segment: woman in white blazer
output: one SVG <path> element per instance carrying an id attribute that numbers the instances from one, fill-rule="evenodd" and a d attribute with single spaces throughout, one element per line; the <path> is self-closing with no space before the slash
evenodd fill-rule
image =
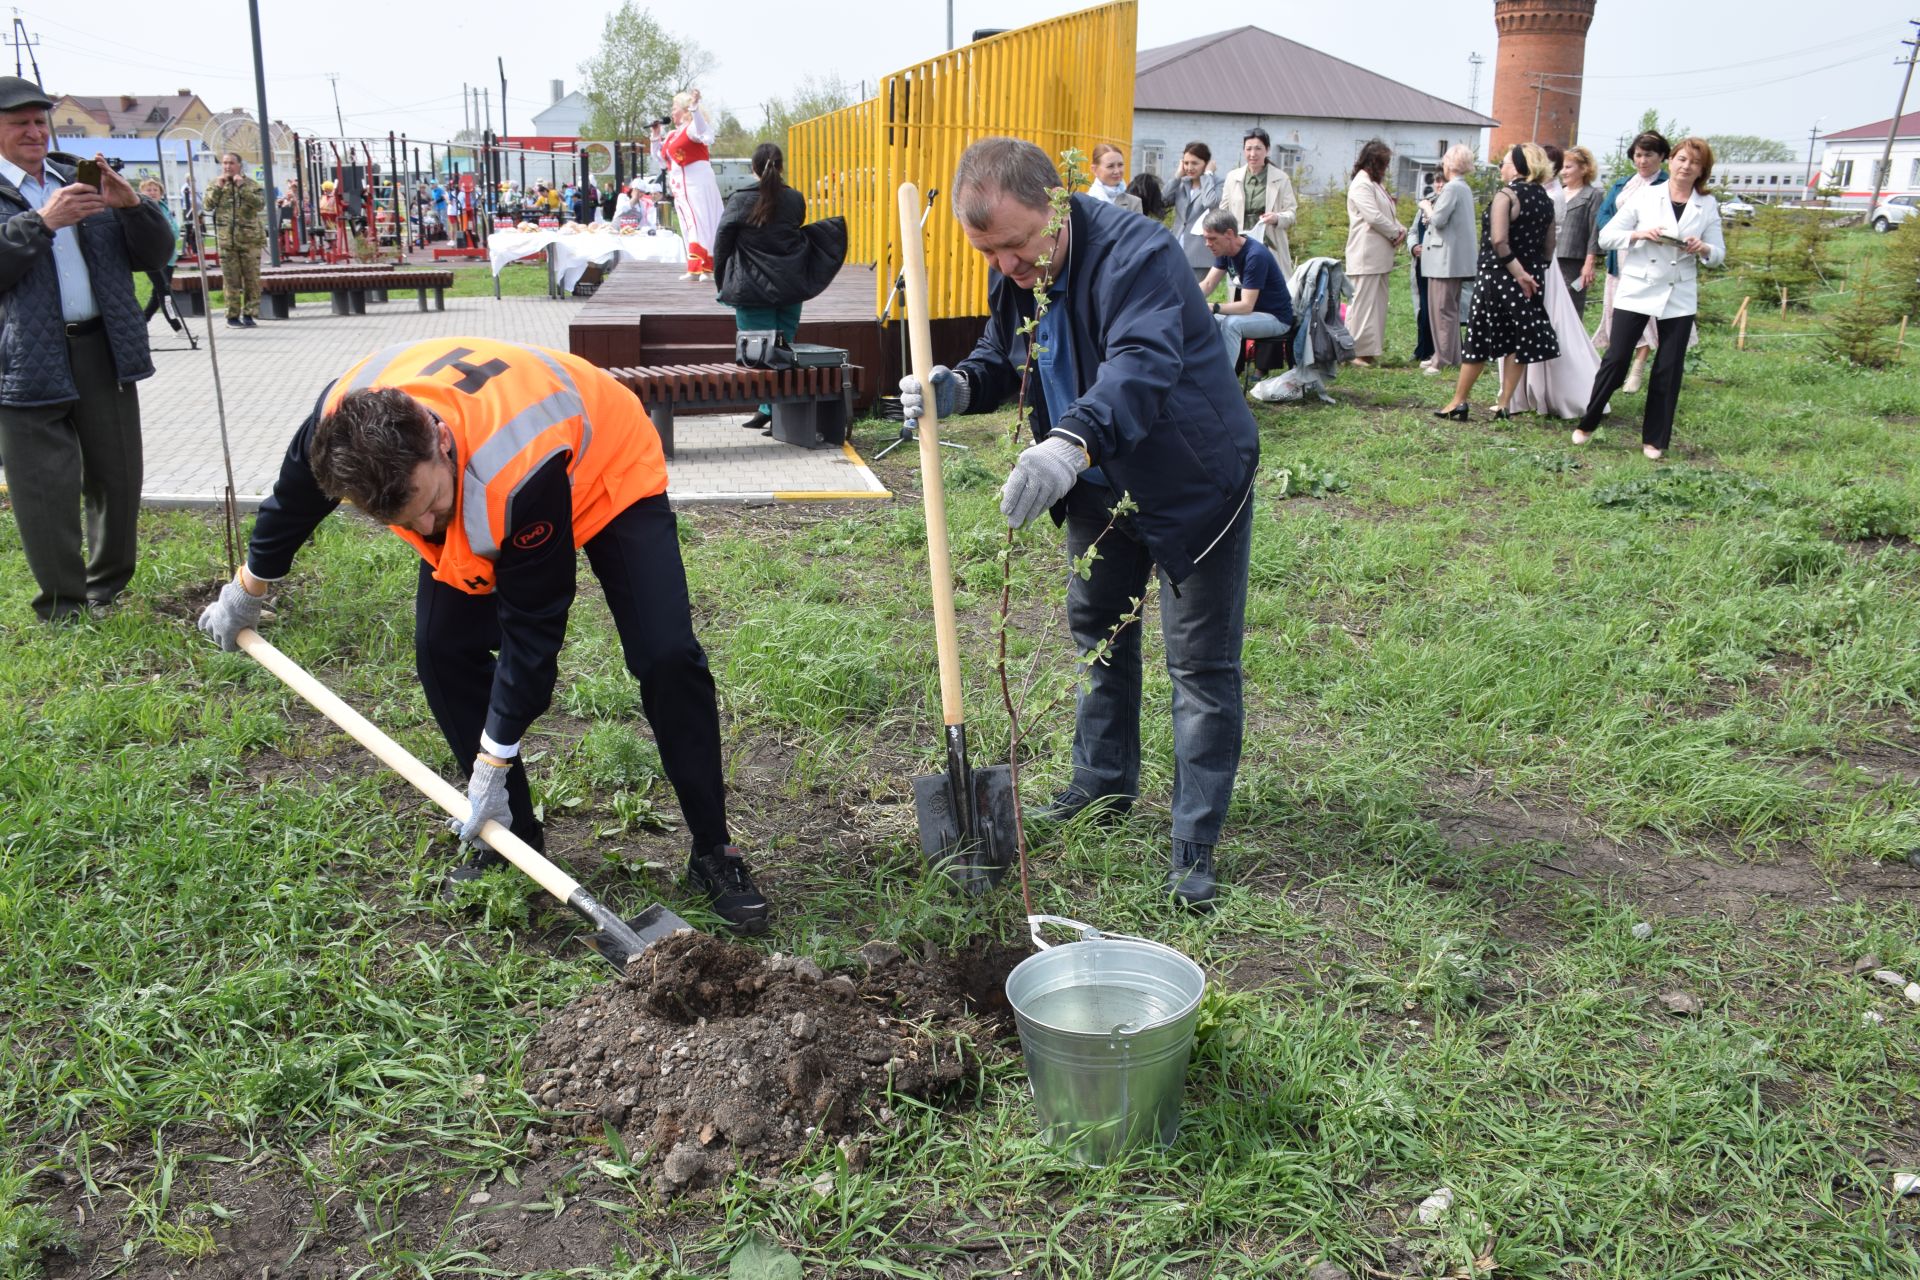
<path id="1" fill-rule="evenodd" d="M 1283 276 L 1290 279 L 1293 271 L 1288 232 L 1297 220 L 1297 199 L 1289 177 L 1279 166 L 1269 163 L 1270 137 L 1264 129 L 1256 127 L 1248 129 L 1243 138 L 1244 165 L 1229 172 L 1224 181 L 1219 206 L 1233 213 L 1243 234 L 1260 241 L 1276 259 Z"/>
<path id="2" fill-rule="evenodd" d="M 1461 294 L 1464 283 L 1477 273 L 1477 209 L 1472 192 L 1464 177 L 1475 161 L 1470 148 L 1456 143 L 1441 157 L 1444 182 L 1421 207 L 1429 222 L 1423 242 L 1420 268 L 1428 283 L 1429 319 L 1435 354 L 1421 366 L 1425 373 L 1432 376 L 1461 363 Z"/>
<path id="3" fill-rule="evenodd" d="M 1669 446 L 1688 341 L 1698 308 L 1699 267 L 1723 264 L 1726 252 L 1717 202 L 1704 191 L 1714 163 L 1712 149 L 1703 137 L 1687 137 L 1676 145 L 1668 162 L 1669 180 L 1665 185 L 1640 187 L 1598 232 L 1599 248 L 1617 252 L 1620 278 L 1615 291 L 1608 346 L 1585 411 L 1571 438 L 1576 445 L 1589 441 L 1611 399 L 1625 381 L 1635 341 L 1651 319 L 1657 328 L 1658 340 L 1643 422 L 1643 454 L 1658 461 Z"/>
<path id="4" fill-rule="evenodd" d="M 1353 168 L 1346 201 L 1350 227 L 1345 250 L 1345 271 L 1354 288 L 1354 300 L 1349 309 L 1347 326 L 1354 342 L 1354 365 L 1371 369 L 1383 354 L 1388 297 L 1387 280 L 1395 262 L 1397 248 L 1405 239 L 1408 231 L 1397 223 L 1394 201 L 1382 184 L 1392 153 L 1383 140 L 1371 139 L 1362 146 Z"/>

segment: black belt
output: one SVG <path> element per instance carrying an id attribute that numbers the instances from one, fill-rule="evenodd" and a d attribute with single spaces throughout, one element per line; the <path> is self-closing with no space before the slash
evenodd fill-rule
<path id="1" fill-rule="evenodd" d="M 88 320 L 65 323 L 65 333 L 69 339 L 86 336 L 99 332 L 103 327 L 103 319 L 97 316 Z"/>

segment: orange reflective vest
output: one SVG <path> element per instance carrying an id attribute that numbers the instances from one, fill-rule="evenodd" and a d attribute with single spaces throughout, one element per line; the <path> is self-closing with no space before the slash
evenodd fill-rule
<path id="1" fill-rule="evenodd" d="M 433 578 L 470 594 L 488 594 L 494 589 L 494 562 L 505 538 L 508 504 L 520 485 L 558 452 L 568 453 L 574 543 L 582 546 L 632 503 L 666 491 L 668 480 L 660 439 L 636 396 L 603 371 L 572 355 L 536 346 L 472 337 L 434 339 L 386 348 L 360 361 L 336 382 L 325 398 L 323 413 L 331 413 L 345 394 L 366 389 L 397 388 L 426 407 L 451 429 L 459 477 L 456 504 L 442 542 L 431 541 L 409 529 L 390 526 L 433 566 Z M 523 540 L 539 530 L 520 530 Z"/>

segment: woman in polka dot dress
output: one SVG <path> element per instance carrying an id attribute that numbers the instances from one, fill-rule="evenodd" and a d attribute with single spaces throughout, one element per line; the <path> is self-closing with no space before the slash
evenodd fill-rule
<path id="1" fill-rule="evenodd" d="M 1544 303 L 1542 283 L 1552 266 L 1555 206 L 1541 184 L 1551 176 L 1551 163 L 1543 150 L 1532 142 L 1516 146 L 1503 158 L 1500 172 L 1506 184 L 1489 203 L 1483 224 L 1477 276 L 1455 394 L 1447 407 L 1434 413 L 1438 416 L 1466 421 L 1470 393 L 1486 363 L 1504 356 L 1514 357 L 1503 368 L 1495 419 L 1506 419 L 1524 365 L 1551 360 L 1559 356 L 1559 345 Z"/>

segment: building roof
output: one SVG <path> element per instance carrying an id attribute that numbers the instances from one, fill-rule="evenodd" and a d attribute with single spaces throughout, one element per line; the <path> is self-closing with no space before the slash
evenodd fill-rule
<path id="1" fill-rule="evenodd" d="M 1134 109 L 1215 112 L 1222 114 L 1416 122 L 1491 128 L 1493 119 L 1254 26 L 1242 27 L 1138 52 Z"/>
<path id="2" fill-rule="evenodd" d="M 532 119 L 537 123 L 546 117 L 552 116 L 558 119 L 568 119 L 577 115 L 583 117 L 591 113 L 592 107 L 591 101 L 583 92 L 576 90 L 568 93 L 541 110 L 533 114 Z"/>
<path id="3" fill-rule="evenodd" d="M 140 97 L 129 95 L 99 96 L 65 95 L 62 101 L 71 103 L 114 132 L 127 132 L 142 129 L 157 129 L 160 125 L 177 120 L 197 101 L 197 95 L 186 90 L 175 94 Z"/>
<path id="4" fill-rule="evenodd" d="M 1866 140 L 1884 141 L 1894 120 L 1890 117 L 1870 124 L 1822 135 L 1821 142 Z M 1920 111 L 1901 115 L 1896 136 L 1901 139 L 1912 139 L 1920 136 Z"/>

